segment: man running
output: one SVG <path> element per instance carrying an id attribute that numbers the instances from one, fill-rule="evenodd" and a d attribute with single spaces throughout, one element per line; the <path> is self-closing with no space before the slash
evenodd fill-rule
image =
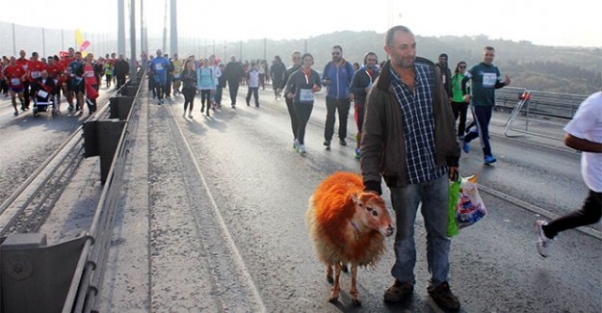
<path id="1" fill-rule="evenodd" d="M 4 72 L 4 76 L 8 82 L 10 95 L 11 95 L 12 104 L 14 108 L 14 116 L 18 116 L 19 113 L 17 107 L 16 98 L 17 94 L 22 108 L 24 107 L 24 86 L 23 82 L 26 76 L 26 72 L 22 66 L 18 65 L 14 56 L 10 58 L 9 65 L 5 68 Z"/>

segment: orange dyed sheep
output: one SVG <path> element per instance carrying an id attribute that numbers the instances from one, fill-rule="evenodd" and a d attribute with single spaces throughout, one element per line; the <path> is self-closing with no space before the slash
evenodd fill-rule
<path id="1" fill-rule="evenodd" d="M 389 213 L 382 198 L 376 194 L 363 192 L 362 178 L 358 174 L 345 172 L 337 172 L 322 181 L 310 199 L 309 206 L 306 216 L 306 222 L 319 260 L 327 265 L 326 273 L 327 280 L 333 284 L 332 292 L 328 301 L 335 303 L 338 299 L 340 290 L 339 279 L 342 267 L 349 263 L 351 264 L 351 285 L 350 294 L 352 298 L 352 303 L 357 306 L 361 305 L 356 284 L 357 270 L 358 266 L 374 265 L 380 258 L 385 251 L 384 238 L 393 234 L 394 230 Z M 335 275 L 333 281 L 333 266 Z"/>

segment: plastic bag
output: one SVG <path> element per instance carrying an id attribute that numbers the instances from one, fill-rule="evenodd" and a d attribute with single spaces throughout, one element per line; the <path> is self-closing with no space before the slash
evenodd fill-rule
<path id="1" fill-rule="evenodd" d="M 461 179 L 461 185 L 458 202 L 456 208 L 456 221 L 459 228 L 460 229 L 470 226 L 482 219 L 487 213 L 486 207 L 479 194 L 477 186 L 477 175 L 475 175 Z"/>
<path id="2" fill-rule="evenodd" d="M 450 182 L 448 197 L 448 219 L 447 236 L 452 237 L 458 235 L 459 231 L 458 225 L 456 221 L 456 209 L 460 193 L 461 184 L 461 180 L 458 174 L 458 179 L 454 181 Z"/>

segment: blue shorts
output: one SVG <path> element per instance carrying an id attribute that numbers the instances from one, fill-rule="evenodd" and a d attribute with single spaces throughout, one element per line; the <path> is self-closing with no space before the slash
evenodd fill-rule
<path id="1" fill-rule="evenodd" d="M 10 85 L 9 89 L 14 92 L 16 93 L 20 93 L 24 91 L 24 87 L 22 86 L 19 87 L 11 86 Z"/>

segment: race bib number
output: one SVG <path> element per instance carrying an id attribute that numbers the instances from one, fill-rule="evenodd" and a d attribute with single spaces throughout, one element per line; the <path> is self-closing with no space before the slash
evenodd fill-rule
<path id="1" fill-rule="evenodd" d="M 31 77 L 34 79 L 36 79 L 40 77 L 41 76 L 41 72 L 39 71 L 32 71 L 31 73 Z"/>
<path id="2" fill-rule="evenodd" d="M 92 71 L 88 71 L 86 72 L 85 72 L 84 76 L 87 77 L 94 77 L 94 72 Z"/>
<path id="3" fill-rule="evenodd" d="M 180 79 L 180 74 L 173 74 L 173 78 L 176 79 Z"/>
<path id="4" fill-rule="evenodd" d="M 38 92 L 38 96 L 44 98 L 45 98 L 49 95 L 48 92 L 47 92 L 43 90 L 39 90 Z"/>
<path id="5" fill-rule="evenodd" d="M 484 73 L 483 76 L 483 87 L 491 87 L 495 86 L 497 79 L 497 75 L 494 73 Z"/>
<path id="6" fill-rule="evenodd" d="M 155 70 L 160 71 L 164 70 L 163 69 L 163 65 L 159 63 L 156 63 L 155 66 Z"/>
<path id="7" fill-rule="evenodd" d="M 17 86 L 21 85 L 21 80 L 18 78 L 13 78 L 9 81 L 11 81 L 11 83 L 13 86 Z"/>
<path id="8" fill-rule="evenodd" d="M 312 90 L 310 89 L 300 89 L 300 101 L 303 102 L 310 102 L 314 101 L 314 95 Z"/>

